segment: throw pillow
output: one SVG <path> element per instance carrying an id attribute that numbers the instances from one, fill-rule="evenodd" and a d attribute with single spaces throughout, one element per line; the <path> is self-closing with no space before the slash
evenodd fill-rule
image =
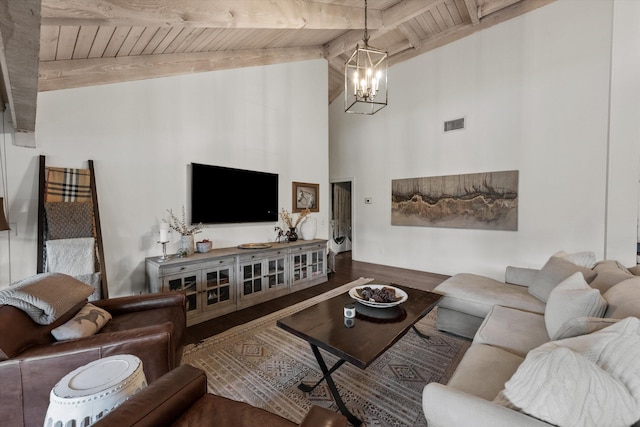
<path id="1" fill-rule="evenodd" d="M 591 269 L 596 265 L 596 257 L 594 252 L 590 251 L 584 251 L 573 253 L 568 253 L 564 251 L 560 251 L 552 256 L 561 257 L 577 265 L 585 267 Z"/>
<path id="2" fill-rule="evenodd" d="M 600 330 L 609 326 L 619 321 L 619 319 L 614 319 L 594 317 L 576 317 L 566 321 L 555 334 L 555 340 L 559 340 L 589 334 Z"/>
<path id="3" fill-rule="evenodd" d="M 546 303 L 550 294 L 551 290 L 561 282 L 576 272 L 581 272 L 588 284 L 597 276 L 595 272 L 587 268 L 579 266 L 561 257 L 552 256 L 537 274 L 528 289 L 529 293 L 542 301 Z"/>
<path id="4" fill-rule="evenodd" d="M 599 261 L 594 268 L 594 270 L 597 274 L 596 278 L 590 283 L 591 287 L 598 289 L 604 294 L 611 287 L 624 280 L 635 277 L 632 273 L 618 262 L 613 260 Z"/>
<path id="5" fill-rule="evenodd" d="M 91 203 L 79 202 L 45 202 L 45 209 L 47 221 L 47 240 L 93 237 L 93 211 Z"/>
<path id="6" fill-rule="evenodd" d="M 58 341 L 81 338 L 93 335 L 99 331 L 112 317 L 107 311 L 88 302 L 73 318 L 64 324 L 52 330 L 51 333 Z"/>
<path id="7" fill-rule="evenodd" d="M 597 289 L 592 289 L 585 281 L 582 273 L 578 272 L 572 275 L 556 286 L 551 292 L 545 308 L 544 320 L 549 337 L 553 340 L 557 340 L 562 327 L 568 320 L 579 317 L 603 317 L 607 306 L 606 300 L 602 297 Z"/>
<path id="8" fill-rule="evenodd" d="M 640 318 L 629 317 L 613 325 L 588 335 L 550 342 L 530 351 L 511 379 L 505 385 L 502 396 L 523 412 L 552 424 L 567 427 L 599 427 L 605 425 L 609 427 L 628 426 L 640 419 Z"/>
<path id="9" fill-rule="evenodd" d="M 635 277 L 623 281 L 610 288 L 603 296 L 608 302 L 608 308 L 604 317 L 621 319 L 631 316 L 640 317 L 640 277 Z"/>
<path id="10" fill-rule="evenodd" d="M 640 264 L 637 264 L 637 265 L 630 267 L 627 270 L 632 274 L 636 276 L 640 276 Z"/>

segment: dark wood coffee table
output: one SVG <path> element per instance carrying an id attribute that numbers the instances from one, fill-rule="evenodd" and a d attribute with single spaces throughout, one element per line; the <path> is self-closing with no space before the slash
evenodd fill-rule
<path id="1" fill-rule="evenodd" d="M 390 284 L 408 293 L 408 300 L 397 306 L 389 308 L 370 308 L 356 302 L 356 318 L 351 322 L 344 318 L 344 305 L 354 301 L 347 292 L 314 305 L 277 321 L 279 327 L 303 339 L 309 343 L 323 374 L 322 378 L 312 387 L 301 383 L 298 388 L 306 392 L 311 391 L 325 380 L 340 410 L 354 426 L 359 426 L 362 422 L 348 410 L 339 394 L 331 375 L 336 370 L 344 363 L 348 362 L 361 369 L 365 369 L 405 334 L 411 328 L 422 337 L 428 338 L 416 330 L 414 325 L 434 308 L 442 296 L 436 293 L 409 288 L 395 284 Z M 340 358 L 332 367 L 328 368 L 318 348 L 322 349 Z"/>

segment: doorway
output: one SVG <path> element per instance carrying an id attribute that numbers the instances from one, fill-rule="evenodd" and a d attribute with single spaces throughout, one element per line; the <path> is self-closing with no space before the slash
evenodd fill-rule
<path id="1" fill-rule="evenodd" d="M 343 252 L 351 251 L 353 238 L 352 210 L 352 180 L 341 180 L 331 183 L 331 207 L 330 236 L 330 248 L 335 254 Z"/>

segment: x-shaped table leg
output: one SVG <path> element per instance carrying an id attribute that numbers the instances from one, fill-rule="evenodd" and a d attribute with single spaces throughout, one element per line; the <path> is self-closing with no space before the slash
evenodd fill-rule
<path id="1" fill-rule="evenodd" d="M 341 359 L 333 365 L 331 369 L 328 369 L 318 347 L 314 344 L 310 344 L 311 348 L 322 371 L 323 376 L 317 383 L 312 386 L 309 386 L 302 383 L 298 386 L 299 389 L 307 393 L 312 391 L 324 380 L 325 380 L 337 405 L 341 412 L 353 426 L 357 427 L 361 425 L 363 422 L 353 415 L 348 409 L 339 394 L 336 386 L 331 376 L 331 374 L 341 366 L 346 360 Z"/>

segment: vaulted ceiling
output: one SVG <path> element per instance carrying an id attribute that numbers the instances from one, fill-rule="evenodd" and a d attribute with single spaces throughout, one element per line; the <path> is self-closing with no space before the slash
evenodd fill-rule
<path id="1" fill-rule="evenodd" d="M 9 103 L 16 130 L 30 132 L 35 130 L 37 92 L 218 70 L 321 58 L 328 60 L 328 102 L 334 99 L 344 90 L 343 65 L 363 37 L 365 20 L 364 0 L 33 0 L 0 0 L 0 59 L 2 104 Z M 371 46 L 388 50 L 390 66 L 398 63 L 549 3 L 555 0 L 368 0 L 367 24 Z"/>

